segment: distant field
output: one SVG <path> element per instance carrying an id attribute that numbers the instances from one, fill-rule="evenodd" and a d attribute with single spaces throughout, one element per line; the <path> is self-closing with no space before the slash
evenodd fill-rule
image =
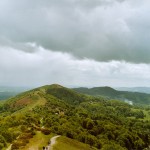
<path id="1" fill-rule="evenodd" d="M 32 88 L 29 87 L 0 87 L 0 100 L 2 100 L 10 98 L 16 96 L 18 94 L 28 90 Z"/>
<path id="2" fill-rule="evenodd" d="M 2 100 L 10 98 L 17 95 L 19 92 L 0 92 L 0 100 Z"/>
<path id="3" fill-rule="evenodd" d="M 145 118 L 143 119 L 147 120 L 150 120 L 150 111 L 145 111 L 144 109 L 143 113 L 144 111 Z"/>
<path id="4" fill-rule="evenodd" d="M 61 136 L 61 137 L 58 138 L 57 141 L 56 145 L 53 146 L 53 150 L 94 150 L 94 149 L 90 147 L 90 146 L 77 141 L 72 139 L 70 139 L 66 137 Z"/>
<path id="5" fill-rule="evenodd" d="M 150 120 L 150 110 L 142 110 L 144 114 L 144 118 L 140 120 Z M 137 112 L 141 110 L 142 109 L 133 109 L 132 107 L 132 111 Z M 134 118 L 135 120 L 135 117 L 131 117 L 129 118 Z"/>

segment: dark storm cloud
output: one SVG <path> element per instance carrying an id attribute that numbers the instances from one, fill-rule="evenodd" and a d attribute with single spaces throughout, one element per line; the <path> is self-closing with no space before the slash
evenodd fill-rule
<path id="1" fill-rule="evenodd" d="M 91 58 L 99 61 L 122 60 L 139 63 L 140 62 L 149 63 L 150 49 L 149 39 L 150 37 L 150 23 L 149 18 L 150 8 L 150 2 L 146 0 L 142 1 L 138 0 L 70 0 L 8 0 L 0 0 L 0 44 L 7 46 L 8 45 L 14 48 L 28 52 L 36 52 L 35 48 L 31 49 L 25 43 L 35 43 L 51 50 L 58 51 L 67 52 L 82 58 Z"/>

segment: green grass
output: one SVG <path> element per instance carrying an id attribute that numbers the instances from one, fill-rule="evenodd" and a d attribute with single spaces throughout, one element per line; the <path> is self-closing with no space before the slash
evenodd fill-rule
<path id="1" fill-rule="evenodd" d="M 7 100 L 0 100 L 0 105 L 5 103 Z"/>
<path id="2" fill-rule="evenodd" d="M 30 140 L 28 144 L 23 148 L 20 149 L 23 150 L 33 149 L 38 150 L 42 150 L 43 145 L 44 146 L 47 146 L 48 144 L 48 140 L 49 142 L 50 138 L 54 136 L 54 134 L 46 135 L 45 135 L 39 131 L 37 131 L 35 136 L 31 139 Z"/>
<path id="3" fill-rule="evenodd" d="M 139 119 L 142 120 L 150 120 L 150 115 L 149 111 L 145 110 L 132 108 L 132 110 L 133 112 L 140 111 L 142 110 L 145 116 L 143 119 Z M 134 118 L 135 120 L 135 117 L 128 117 L 130 118 Z"/>
<path id="4" fill-rule="evenodd" d="M 143 111 L 145 116 L 144 120 L 150 120 L 150 113 L 148 111 L 144 110 Z"/>
<path id="5" fill-rule="evenodd" d="M 62 137 L 57 138 L 57 142 L 56 143 L 53 147 L 53 150 L 95 150 L 92 148 L 88 145 L 77 141 L 72 139 L 70 139 L 66 137 L 60 136 Z"/>

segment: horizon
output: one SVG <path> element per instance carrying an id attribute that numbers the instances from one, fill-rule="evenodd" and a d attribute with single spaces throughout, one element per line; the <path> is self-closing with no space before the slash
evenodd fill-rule
<path id="1" fill-rule="evenodd" d="M 149 19 L 150 1 L 130 0 L 92 0 L 94 1 L 88 0 L 63 0 L 59 2 L 51 0 L 47 1 L 35 0 L 29 1 L 25 0 L 19 1 L 15 0 L 11 1 L 7 0 L 1 0 L 0 3 L 0 55 L 0 85 L 9 86 L 37 87 L 43 85 L 57 83 L 68 87 L 72 86 L 85 87 L 97 87 L 101 86 L 120 87 L 150 87 L 150 49 L 149 39 L 150 35 L 150 23 Z"/>
<path id="2" fill-rule="evenodd" d="M 10 85 L 12 86 L 6 85 L 0 85 L 0 88 L 26 88 L 24 89 L 28 88 L 26 89 L 32 88 L 36 88 L 48 85 L 50 86 L 51 85 L 55 85 L 53 84 L 64 86 L 62 87 L 73 88 L 91 88 L 104 87 L 119 88 L 150 88 L 150 86 L 136 86 L 130 87 L 132 86 L 125 86 L 127 87 L 123 86 L 111 86 L 107 85 L 95 86 L 73 86 L 75 85 L 67 86 L 61 84 L 53 83 L 52 84 L 48 84 L 37 86 L 18 86 Z"/>

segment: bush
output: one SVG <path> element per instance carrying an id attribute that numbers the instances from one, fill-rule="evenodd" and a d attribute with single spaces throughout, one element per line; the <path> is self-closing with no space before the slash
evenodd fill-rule
<path id="1" fill-rule="evenodd" d="M 11 147 L 11 150 L 18 150 L 20 148 L 18 147 L 25 146 L 27 144 L 25 139 L 25 141 L 24 141 L 21 140 L 14 142 Z"/>
<path id="2" fill-rule="evenodd" d="M 2 146 L 5 147 L 6 146 L 6 142 L 4 137 L 1 135 L 0 136 L 0 140 L 1 148 Z"/>
<path id="3" fill-rule="evenodd" d="M 4 144 L 2 143 L 0 143 L 0 150 L 4 147 Z"/>
<path id="4" fill-rule="evenodd" d="M 43 134 L 48 135 L 51 133 L 49 129 L 43 129 L 41 130 Z"/>
<path id="5" fill-rule="evenodd" d="M 19 138 L 20 139 L 29 139 L 33 137 L 34 136 L 30 133 L 26 133 L 22 134 Z"/>

